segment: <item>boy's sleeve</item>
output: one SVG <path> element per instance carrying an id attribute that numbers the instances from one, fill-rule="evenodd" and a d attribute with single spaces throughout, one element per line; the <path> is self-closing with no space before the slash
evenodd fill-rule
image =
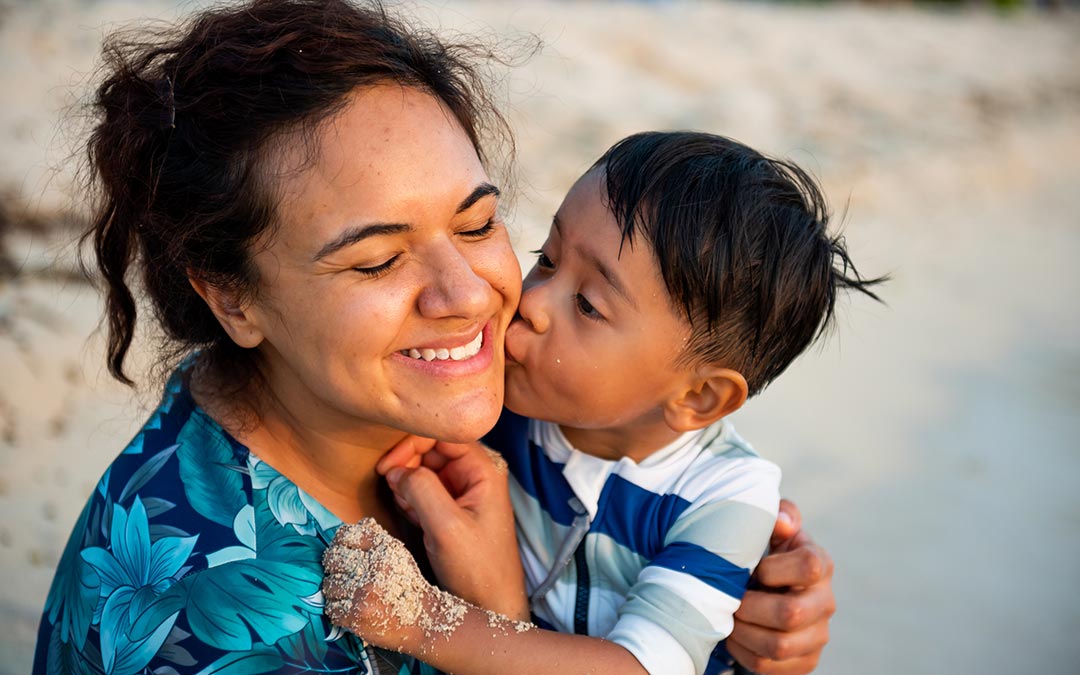
<path id="1" fill-rule="evenodd" d="M 619 611 L 618 622 L 606 638 L 628 649 L 651 675 L 704 673 L 714 647 L 731 633 L 734 615 L 746 590 L 750 575 L 766 549 L 778 513 L 780 469 L 759 457 L 739 462 L 739 466 L 712 481 L 670 528 L 660 553 L 642 570 Z"/>

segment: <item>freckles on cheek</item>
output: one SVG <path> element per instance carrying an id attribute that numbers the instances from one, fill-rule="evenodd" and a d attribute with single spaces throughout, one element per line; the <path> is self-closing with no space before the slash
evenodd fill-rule
<path id="1" fill-rule="evenodd" d="M 373 327 L 383 328 L 397 324 L 407 315 L 414 302 L 413 295 L 405 291 L 391 290 L 367 296 L 355 302 L 346 310 L 357 322 Z"/>

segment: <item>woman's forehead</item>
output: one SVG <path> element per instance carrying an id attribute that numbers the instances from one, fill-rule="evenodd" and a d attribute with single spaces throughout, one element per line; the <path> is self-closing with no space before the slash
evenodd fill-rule
<path id="1" fill-rule="evenodd" d="M 459 205 L 481 184 L 489 182 L 472 143 L 452 113 L 438 99 L 418 89 L 394 85 L 379 85 L 354 91 L 344 109 L 323 124 L 308 144 L 296 140 L 294 148 L 286 148 L 285 164 L 299 159 L 296 153 L 308 152 L 309 157 L 300 170 L 282 176 L 279 212 L 283 225 L 292 222 L 335 227 L 344 221 L 400 222 L 403 218 L 437 217 L 441 212 L 451 218 Z"/>

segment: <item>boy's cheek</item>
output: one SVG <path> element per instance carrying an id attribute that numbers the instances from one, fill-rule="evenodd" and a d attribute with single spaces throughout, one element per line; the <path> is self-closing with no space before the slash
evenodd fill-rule
<path id="1" fill-rule="evenodd" d="M 559 411 L 553 409 L 544 396 L 545 388 L 541 386 L 538 391 L 535 382 L 530 378 L 530 374 L 521 364 L 508 364 L 506 380 L 504 405 L 514 413 L 527 417 L 552 421 L 557 421 Z"/>
<path id="2" fill-rule="evenodd" d="M 524 368 L 519 364 L 508 362 L 506 366 L 504 405 L 513 412 L 525 416 L 531 416 L 528 407 L 530 399 L 524 385 L 525 375 Z"/>

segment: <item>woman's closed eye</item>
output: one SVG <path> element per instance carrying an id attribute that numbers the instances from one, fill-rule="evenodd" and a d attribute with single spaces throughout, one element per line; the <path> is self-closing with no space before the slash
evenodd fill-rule
<path id="1" fill-rule="evenodd" d="M 477 239 L 485 237 L 492 233 L 495 229 L 497 222 L 495 217 L 489 219 L 480 227 L 470 230 L 461 231 L 458 234 L 463 237 Z"/>
<path id="2" fill-rule="evenodd" d="M 354 266 L 352 269 L 364 276 L 372 278 L 377 277 L 389 271 L 395 264 L 400 256 L 396 255 L 380 264 L 372 266 Z"/>

